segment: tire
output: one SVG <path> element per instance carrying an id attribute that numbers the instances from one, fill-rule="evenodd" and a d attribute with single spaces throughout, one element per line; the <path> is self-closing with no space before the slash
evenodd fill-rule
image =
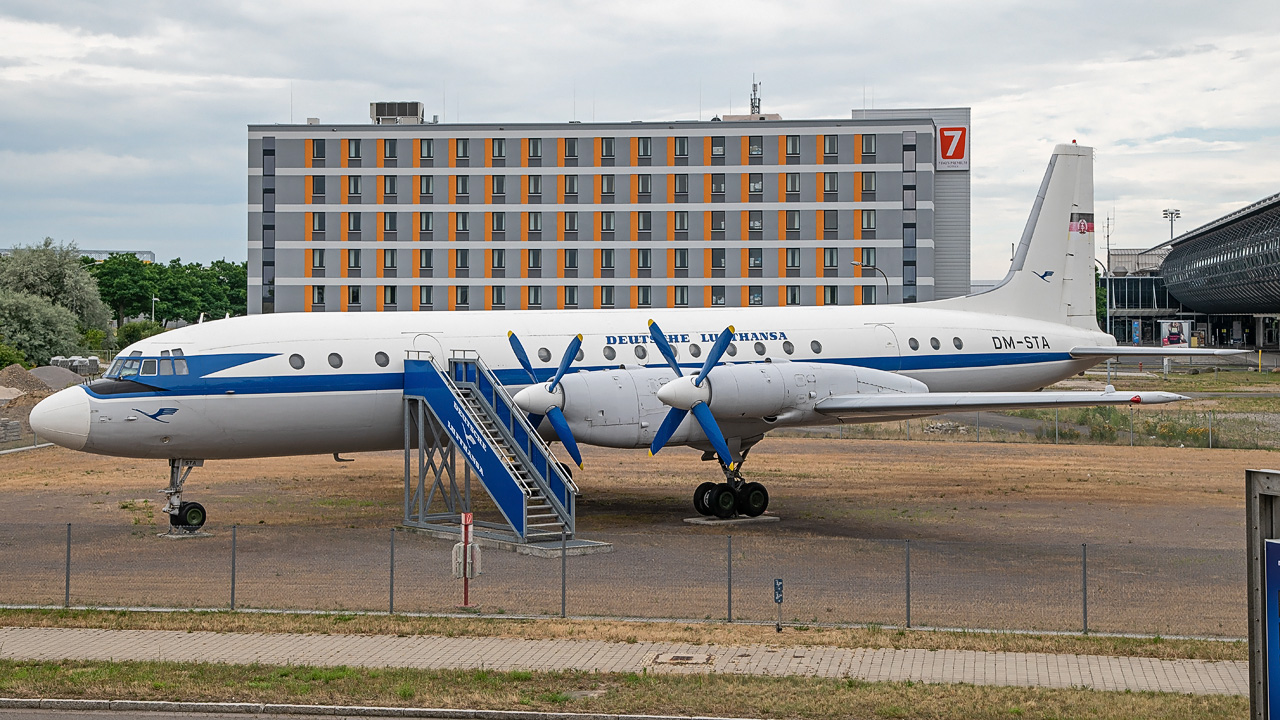
<path id="1" fill-rule="evenodd" d="M 707 493 L 716 487 L 716 483 L 710 482 L 704 482 L 697 487 L 695 491 L 693 501 L 695 510 L 702 516 L 710 515 L 710 511 L 706 502 Z"/>
<path id="2" fill-rule="evenodd" d="M 201 504 L 194 502 L 190 503 L 182 503 L 178 515 L 179 525 L 189 530 L 196 530 L 202 527 L 208 518 L 205 510 Z"/>
<path id="3" fill-rule="evenodd" d="M 567 477 L 571 480 L 573 479 L 573 467 L 567 463 L 561 462 L 557 462 L 558 465 L 563 473 Z"/>
<path id="4" fill-rule="evenodd" d="M 183 511 L 186 507 L 188 503 L 181 503 L 177 514 L 169 514 L 169 520 L 171 527 L 177 527 L 181 526 L 182 521 L 181 519 Z"/>
<path id="5" fill-rule="evenodd" d="M 735 513 L 737 502 L 737 497 L 729 483 L 722 483 L 716 485 L 706 496 L 707 505 L 711 515 L 723 519 L 731 518 Z"/>
<path id="6" fill-rule="evenodd" d="M 737 512 L 748 517 L 757 517 L 765 512 L 768 506 L 769 500 L 768 492 L 762 484 L 756 482 L 752 482 L 744 485 L 739 491 L 737 501 Z"/>

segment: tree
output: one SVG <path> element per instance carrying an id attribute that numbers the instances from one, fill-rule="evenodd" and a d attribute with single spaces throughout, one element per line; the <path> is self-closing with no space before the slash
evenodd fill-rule
<path id="1" fill-rule="evenodd" d="M 26 359 L 23 353 L 17 349 L 0 341 L 0 367 L 7 367 L 13 364 L 17 364 L 26 365 Z"/>
<path id="2" fill-rule="evenodd" d="M 1111 328 L 1106 327 L 1108 300 L 1108 289 L 1097 269 L 1095 267 L 1095 309 L 1097 321 L 1100 328 L 1104 328 L 1105 332 L 1111 332 Z"/>
<path id="3" fill-rule="evenodd" d="M 77 329 L 77 318 L 70 310 L 36 295 L 0 288 L 0 336 L 4 337 L 7 344 L 24 354 L 27 360 L 38 365 L 48 364 L 50 357 L 57 355 L 71 355 L 80 350 L 81 339 Z"/>
<path id="4" fill-rule="evenodd" d="M 16 248 L 9 257 L 0 258 L 0 288 L 43 298 L 70 311 L 76 318 L 82 333 L 94 329 L 105 331 L 109 326 L 109 313 L 101 298 L 95 280 L 82 264 L 79 252 L 74 243 L 66 245 L 56 244 L 47 236 L 40 245 Z"/>
<path id="5" fill-rule="evenodd" d="M 164 332 L 164 328 L 160 323 L 147 320 L 126 323 L 120 327 L 117 333 L 117 337 L 122 347 L 126 347 L 145 338 L 153 336 Z"/>
<path id="6" fill-rule="evenodd" d="M 126 319 L 149 313 L 157 284 L 158 271 L 156 265 L 145 263 L 132 253 L 113 253 L 105 260 L 94 265 L 91 272 L 96 279 L 102 299 L 113 310 L 118 327 L 122 326 Z"/>

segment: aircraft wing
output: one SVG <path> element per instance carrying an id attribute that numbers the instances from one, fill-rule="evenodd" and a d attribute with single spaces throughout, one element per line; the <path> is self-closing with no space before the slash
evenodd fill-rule
<path id="1" fill-rule="evenodd" d="M 1068 353 L 1074 358 L 1103 357 L 1168 356 L 1178 357 L 1189 356 L 1226 356 L 1246 353 L 1246 350 L 1171 347 L 1099 346 L 1101 347 L 1074 347 Z"/>
<path id="2" fill-rule="evenodd" d="M 818 402 L 815 408 L 818 412 L 844 419 L 858 419 L 868 416 L 915 416 L 964 411 L 1002 410 L 1039 407 L 1052 408 L 1109 405 L 1160 404 L 1189 399 L 1185 396 L 1161 391 L 1119 392 L 1110 389 L 1106 391 L 997 392 L 903 393 L 858 394 L 829 397 Z"/>

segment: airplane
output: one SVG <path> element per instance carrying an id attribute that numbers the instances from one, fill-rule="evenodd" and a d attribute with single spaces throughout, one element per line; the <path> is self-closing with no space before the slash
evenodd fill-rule
<path id="1" fill-rule="evenodd" d="M 181 500 L 186 475 L 205 460 L 387 450 L 403 448 L 404 360 L 411 351 L 427 351 L 437 360 L 463 349 L 478 352 L 546 440 L 559 440 L 580 467 L 579 444 L 660 451 L 666 445 L 692 446 L 718 462 L 724 481 L 701 483 L 694 494 L 695 510 L 708 516 L 759 515 L 768 507 L 768 489 L 741 476 L 743 463 L 751 448 L 776 428 L 902 420 L 956 411 L 1166 403 L 1186 398 L 1168 392 L 1050 392 L 1042 389 L 1115 356 L 1229 354 L 1237 351 L 1117 347 L 1114 337 L 1099 330 L 1095 315 L 1092 149 L 1072 143 L 1055 147 L 1007 276 L 995 288 L 969 296 L 903 305 L 665 309 L 543 310 L 492 312 L 292 313 L 238 317 L 187 326 L 141 340 L 124 349 L 100 380 L 60 391 L 39 403 L 30 414 L 30 425 L 42 437 L 72 450 L 126 457 L 170 460 L 167 512 L 175 526 L 198 527 L 207 519 L 203 505 Z"/>

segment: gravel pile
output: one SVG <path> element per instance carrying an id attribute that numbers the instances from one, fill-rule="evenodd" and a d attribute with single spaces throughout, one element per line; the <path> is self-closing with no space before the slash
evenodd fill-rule
<path id="1" fill-rule="evenodd" d="M 50 385 L 33 375 L 20 365 L 15 363 L 0 371 L 0 387 L 13 388 L 28 393 L 48 393 L 51 389 Z"/>

